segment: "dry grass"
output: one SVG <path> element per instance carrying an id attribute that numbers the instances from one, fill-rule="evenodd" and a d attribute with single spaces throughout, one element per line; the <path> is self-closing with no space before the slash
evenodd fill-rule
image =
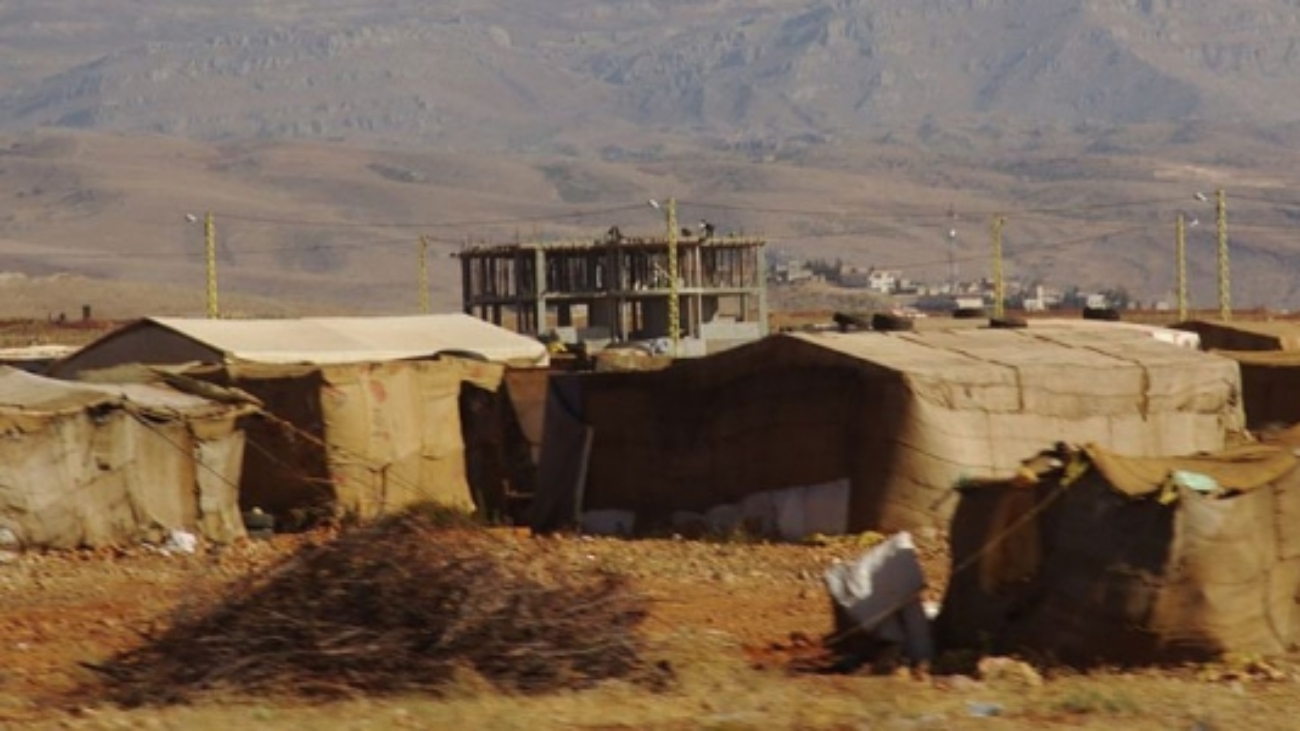
<path id="1" fill-rule="evenodd" d="M 863 728 L 952 729 L 982 728 L 1031 729 L 1060 727 L 1110 729 L 1239 729 L 1248 718 L 1251 728 L 1267 731 L 1293 728 L 1290 708 L 1296 683 L 1260 684 L 1203 683 L 1156 675 L 1079 675 L 1050 680 L 1040 688 L 974 681 L 922 680 L 899 676 L 793 676 L 777 670 L 757 671 L 741 660 L 740 649 L 722 633 L 685 629 L 659 639 L 657 651 L 677 669 L 679 678 L 672 691 L 656 693 L 621 682 L 607 682 L 592 690 L 533 696 L 502 693 L 474 677 L 462 676 L 441 700 L 415 696 L 357 699 L 321 705 L 287 699 L 274 702 L 228 699 L 185 707 L 129 710 L 101 708 L 58 719 L 58 727 L 94 729 L 149 726 L 199 731 L 251 724 L 270 729 L 467 728 L 538 729 L 856 729 Z"/>
<path id="2" fill-rule="evenodd" d="M 620 678 L 639 683 L 664 683 L 670 677 L 643 662 L 637 627 L 648 612 L 645 600 L 619 575 L 597 569 L 575 571 L 541 555 L 514 551 L 476 526 L 452 523 L 428 511 L 413 511 L 347 530 L 334 540 L 289 558 L 283 565 L 228 589 L 212 606 L 188 606 L 167 631 L 140 648 L 93 667 L 104 676 L 108 699 L 129 705 L 183 702 L 205 692 L 332 698 L 422 691 L 438 693 L 468 673 L 498 692 L 536 693 L 585 688 L 605 679 Z"/>
<path id="3" fill-rule="evenodd" d="M 866 674 L 834 675 L 792 670 L 793 650 L 831 630 L 831 618 L 819 571 L 834 559 L 857 554 L 848 546 L 654 540 L 634 541 L 564 537 L 532 538 L 519 531 L 492 528 L 470 542 L 479 556 L 510 557 L 521 566 L 546 565 L 576 576 L 619 574 L 647 601 L 649 615 L 638 631 L 644 661 L 670 666 L 675 682 L 656 689 L 617 678 L 540 694 L 522 692 L 462 663 L 431 693 L 397 689 L 330 700 L 283 690 L 269 696 L 228 685 L 224 691 L 192 693 L 188 704 L 129 708 L 100 702 L 84 690 L 96 675 L 78 668 L 78 662 L 106 663 L 142 650 L 141 633 L 156 639 L 175 626 L 177 608 L 202 609 L 216 596 L 236 604 L 250 596 L 240 588 L 252 577 L 266 577 L 290 555 L 323 556 L 331 535 L 275 538 L 204 555 L 167 557 L 143 550 L 121 555 L 32 555 L 0 568 L 6 611 L 0 614 L 0 727 L 80 729 L 171 728 L 193 731 L 253 727 L 271 729 L 501 728 L 506 729 L 855 729 L 1078 728 L 1191 729 L 1290 729 L 1300 673 L 1295 661 L 1277 663 L 1285 678 L 1232 665 L 1140 672 L 1052 673 L 1038 686 L 1017 678 L 923 677 Z M 260 628 L 265 635 L 283 632 L 285 622 L 257 612 L 290 604 L 287 598 L 266 603 L 216 629 L 226 633 Z M 213 668 L 204 649 L 189 656 L 196 669 Z M 404 581 L 412 600 L 428 590 Z M 174 667 L 173 679 L 183 685 L 188 669 Z M 924 564 L 943 564 L 941 552 Z"/>

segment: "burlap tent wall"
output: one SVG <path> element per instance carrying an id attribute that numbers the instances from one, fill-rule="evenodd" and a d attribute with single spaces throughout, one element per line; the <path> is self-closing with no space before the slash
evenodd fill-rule
<path id="1" fill-rule="evenodd" d="M 246 427 L 250 440 L 241 489 L 241 503 L 246 509 L 254 507 L 291 519 L 308 519 L 327 514 L 369 518 L 423 501 L 468 509 L 474 508 L 466 467 L 465 443 L 460 414 L 463 382 L 494 392 L 500 385 L 504 366 L 449 357 L 441 360 L 328 365 L 260 365 L 198 366 L 185 371 L 190 375 L 243 390 L 260 399 L 271 417 L 250 417 Z"/>
<path id="2" fill-rule="evenodd" d="M 1300 496 L 1300 472 L 1289 450 L 1253 445 L 1206 457 L 1175 459 L 1123 458 L 1093 446 L 1067 472 L 1078 477 L 1072 482 L 1061 470 L 1047 472 L 1038 484 L 1004 481 L 965 488 L 951 530 L 953 569 L 936 629 L 942 646 L 998 653 L 1019 652 L 1074 664 L 1157 662 L 1208 658 L 1225 652 L 1276 653 L 1288 651 L 1300 638 Z M 1187 473 L 1214 478 L 1224 494 L 1204 494 L 1187 486 L 1202 478 L 1186 478 Z"/>
<path id="3" fill-rule="evenodd" d="M 540 441 L 540 425 L 531 423 L 545 403 L 532 404 L 536 396 L 530 392 L 535 383 L 545 384 L 547 372 L 541 369 L 507 370 L 494 387 L 490 380 L 463 381 L 460 396 L 460 416 L 465 448 L 466 475 L 476 507 L 491 520 L 516 520 L 535 490 L 535 462 L 531 432 Z"/>
<path id="4" fill-rule="evenodd" d="M 1300 423 L 1300 351 L 1219 351 L 1219 355 L 1233 359 L 1238 363 L 1241 373 L 1243 401 L 1248 429 L 1260 429 L 1276 423 L 1290 425 Z"/>
<path id="5" fill-rule="evenodd" d="M 567 522 L 574 504 L 587 510 L 628 509 L 651 521 L 679 509 L 702 510 L 761 491 L 850 479 L 849 530 L 907 528 L 942 523 L 952 510 L 951 487 L 961 477 L 996 475 L 1012 468 L 1045 440 L 1094 441 L 1143 455 L 1221 449 L 1227 432 L 1241 428 L 1238 372 L 1233 361 L 1161 343 L 1130 329 L 1107 329 L 1104 323 L 1092 328 L 785 335 L 657 372 L 555 376 L 547 411 L 568 414 L 568 432 L 590 427 L 594 434 L 584 478 L 564 466 L 582 457 L 572 451 L 581 439 L 547 436 L 543 449 L 534 526 L 545 530 Z"/>
<path id="6" fill-rule="evenodd" d="M 152 386 L 75 384 L 55 381 L 5 368 L 0 373 L 0 501 L 0 526 L 13 532 L 24 546 L 59 548 L 96 547 L 164 538 L 169 530 L 189 530 L 219 543 L 245 535 L 236 497 L 245 437 L 235 424 L 242 409 Z"/>

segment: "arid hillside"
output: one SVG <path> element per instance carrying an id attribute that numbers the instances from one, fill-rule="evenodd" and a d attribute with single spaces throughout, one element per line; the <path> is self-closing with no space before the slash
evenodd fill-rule
<path id="1" fill-rule="evenodd" d="M 1235 305 L 1300 306 L 1293 228 L 1300 216 L 1296 145 L 1300 140 L 1300 12 L 1283 0 L 1233 3 L 1090 0 L 885 3 L 881 1 L 559 0 L 534 9 L 495 0 L 362 4 L 333 0 L 305 6 L 234 0 L 217 8 L 187 0 L 107 0 L 90 11 L 73 0 L 16 0 L 0 11 L 0 271 L 38 278 L 47 301 L 5 300 L 12 316 L 34 316 L 109 300 L 107 281 L 147 285 L 129 309 L 202 312 L 205 283 L 203 215 L 215 214 L 222 310 L 410 311 L 419 306 L 419 236 L 426 236 L 433 306 L 456 307 L 460 283 L 454 251 L 467 241 L 596 237 L 613 225 L 648 234 L 664 221 L 643 203 L 675 195 L 685 226 L 707 217 L 722 231 L 761 232 L 784 255 L 898 269 L 911 278 L 945 278 L 951 261 L 965 279 L 990 273 L 991 220 L 1001 214 L 1009 275 L 1050 285 L 1125 289 L 1144 303 L 1172 296 L 1173 221 L 1179 210 L 1199 222 L 1187 236 L 1193 305 L 1214 304 L 1214 211 L 1192 194 L 1227 190 Z M 68 291 L 59 273 L 89 278 Z"/>
<path id="2" fill-rule="evenodd" d="M 1108 152 L 1067 144 L 997 158 L 928 155 L 914 142 L 869 143 L 750 161 L 728 153 L 682 149 L 660 161 L 614 163 L 555 155 L 481 156 L 467 153 L 397 152 L 332 143 L 292 142 L 217 143 L 154 136 L 45 131 L 0 140 L 0 270 L 12 274 L 3 287 L 26 278 L 30 295 L 5 297 L 6 317 L 39 317 L 89 304 L 106 316 L 120 317 L 149 312 L 202 313 L 206 288 L 204 214 L 211 210 L 216 229 L 218 284 L 223 312 L 415 312 L 419 306 L 420 236 L 428 240 L 426 263 L 433 307 L 453 310 L 459 303 L 460 271 L 454 252 L 468 241 L 597 237 L 614 224 L 631 233 L 661 233 L 664 219 L 644 201 L 676 195 L 684 226 L 707 216 L 723 232 L 762 233 L 783 256 L 838 258 L 863 266 L 895 267 L 910 277 L 944 279 L 949 268 L 949 231 L 957 231 L 952 253 L 961 277 L 989 276 L 992 216 L 1004 216 L 1003 241 L 1009 276 L 1061 286 L 1124 287 L 1142 301 L 1169 297 L 1174 285 L 1173 221 L 1178 210 L 1201 222 L 1187 233 L 1193 304 L 1204 308 L 1215 304 L 1213 208 L 1192 195 L 1222 185 L 1228 192 L 1235 304 L 1291 308 L 1300 302 L 1300 273 L 1292 230 L 1298 209 L 1292 187 L 1297 154 L 1233 130 L 1192 129 L 1183 143 L 1163 127 L 1135 127 L 1104 139 Z"/>

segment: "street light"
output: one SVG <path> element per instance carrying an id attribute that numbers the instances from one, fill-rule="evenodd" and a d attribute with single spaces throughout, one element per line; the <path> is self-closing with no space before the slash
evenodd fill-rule
<path id="1" fill-rule="evenodd" d="M 216 239 L 215 226 L 213 214 L 209 211 L 203 216 L 206 256 L 206 274 L 207 290 L 206 313 L 208 318 L 215 319 L 219 317 L 216 261 Z M 185 220 L 190 223 L 197 223 L 198 217 L 192 213 L 185 213 Z"/>
<path id="2" fill-rule="evenodd" d="M 957 230 L 953 228 L 947 232 L 948 254 L 949 284 L 950 292 L 955 296 L 957 285 L 957 269 L 956 254 Z"/>
<path id="3" fill-rule="evenodd" d="M 1221 187 L 1215 191 L 1215 201 L 1217 244 L 1218 295 L 1221 320 L 1225 322 L 1230 321 L 1232 316 L 1229 251 L 1228 244 L 1226 196 L 1224 191 Z M 1199 202 L 1208 202 L 1208 198 L 1204 193 L 1196 192 L 1193 197 Z"/>
<path id="4" fill-rule="evenodd" d="M 1179 322 L 1186 321 L 1188 316 L 1187 280 L 1186 265 L 1186 241 L 1185 234 L 1186 228 L 1195 227 L 1200 222 L 1195 217 L 1187 222 L 1183 211 L 1178 211 L 1176 219 L 1176 292 Z"/>

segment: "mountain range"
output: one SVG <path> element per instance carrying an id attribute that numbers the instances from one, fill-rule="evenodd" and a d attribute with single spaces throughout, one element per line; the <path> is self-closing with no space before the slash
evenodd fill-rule
<path id="1" fill-rule="evenodd" d="M 911 0 L 555 0 L 526 6 L 501 0 L 288 2 L 161 0 L 13 0 L 0 7 L 0 130 L 11 146 L 0 187 L 10 191 L 11 211 L 0 219 L 0 266 L 164 280 L 173 276 L 164 258 L 140 267 L 78 265 L 67 239 L 84 255 L 126 246 L 161 252 L 170 247 L 150 227 L 156 211 L 214 208 L 237 216 L 284 219 L 281 227 L 248 225 L 227 247 L 288 253 L 233 258 L 258 262 L 239 283 L 258 295 L 337 289 L 340 303 L 393 308 L 399 300 L 377 294 L 410 264 L 371 256 L 363 267 L 320 246 L 354 236 L 395 239 L 395 223 L 428 230 L 448 254 L 455 238 L 532 236 L 529 222 L 555 214 L 552 235 L 586 235 L 604 223 L 563 216 L 670 194 L 701 204 L 691 215 L 725 215 L 733 227 L 771 232 L 775 244 L 814 256 L 849 256 L 880 265 L 899 263 L 899 250 L 921 264 L 946 257 L 944 230 L 961 227 L 960 258 L 977 262 L 988 215 L 1006 210 L 1025 249 L 1013 263 L 1025 277 L 1164 293 L 1172 212 L 1195 206 L 1190 192 L 1223 186 L 1245 218 L 1234 232 L 1242 304 L 1300 305 L 1290 228 L 1298 214 L 1294 152 L 1300 134 L 1300 4 L 1294 0 Z M 458 282 L 450 274 L 435 276 L 439 301 L 450 307 Z M 1194 283 L 1211 276 L 1214 261 L 1193 257 Z M 454 231 L 434 224 L 475 220 L 504 223 Z M 1028 251 L 1030 247 L 1092 236 L 1077 246 Z M 175 261 L 177 272 L 202 263 Z"/>

